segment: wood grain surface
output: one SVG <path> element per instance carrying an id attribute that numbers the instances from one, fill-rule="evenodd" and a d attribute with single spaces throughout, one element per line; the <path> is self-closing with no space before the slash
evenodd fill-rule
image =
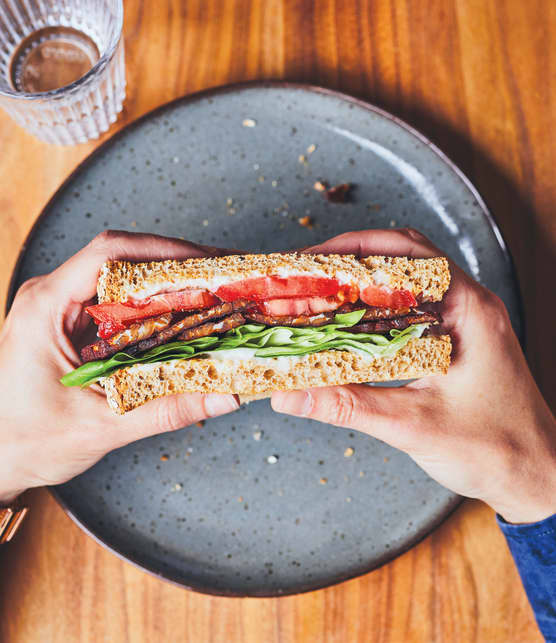
<path id="1" fill-rule="evenodd" d="M 554 321 L 554 282 L 556 243 L 556 126 L 556 3 L 550 0 L 229 0 L 124 0 L 128 93 L 123 115 L 108 135 L 147 111 L 175 97 L 212 86 L 251 79 L 281 78 L 323 85 L 360 96 L 400 116 L 429 136 L 469 175 L 489 205 L 514 256 L 526 311 L 528 359 L 541 389 L 554 409 L 556 405 Z M 0 553 L 0 642 L 5 643 L 96 641 L 169 642 L 388 642 L 541 642 L 514 565 L 489 509 L 477 503 L 466 503 L 439 529 L 418 546 L 380 570 L 335 587 L 295 597 L 275 599 L 228 599 L 196 595 L 150 576 L 102 549 L 72 523 L 44 490 L 31 493 L 32 512 L 17 538 Z M 67 175 L 99 142 L 66 149 L 46 146 L 19 129 L 2 113 L 0 117 L 0 289 L 3 298 L 21 244 L 44 204 Z"/>

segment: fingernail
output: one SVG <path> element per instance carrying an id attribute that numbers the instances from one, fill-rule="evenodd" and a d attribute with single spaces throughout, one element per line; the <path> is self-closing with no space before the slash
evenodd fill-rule
<path id="1" fill-rule="evenodd" d="M 274 410 L 281 413 L 285 413 L 298 416 L 308 416 L 311 412 L 314 401 L 313 397 L 308 391 L 293 391 L 289 392 L 278 392 L 273 394 L 272 399 L 272 406 Z"/>
<path id="2" fill-rule="evenodd" d="M 238 409 L 239 405 L 236 399 L 233 395 L 217 394 L 207 394 L 204 399 L 204 405 L 207 416 L 213 417 L 229 413 Z"/>

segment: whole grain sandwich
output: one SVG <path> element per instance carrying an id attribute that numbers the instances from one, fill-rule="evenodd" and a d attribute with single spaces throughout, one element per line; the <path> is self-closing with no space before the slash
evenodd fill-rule
<path id="1" fill-rule="evenodd" d="M 449 336 L 431 332 L 442 319 L 430 304 L 441 300 L 450 283 L 448 263 L 444 257 L 425 259 L 376 256 L 360 258 L 350 255 L 288 254 L 248 255 L 144 263 L 108 262 L 102 266 L 98 282 L 98 303 L 86 309 L 97 325 L 98 341 L 81 349 L 82 366 L 61 378 L 64 386 L 87 386 L 98 381 L 104 388 L 110 408 L 121 414 L 160 396 L 186 392 L 221 393 L 258 396 L 276 391 L 352 383 L 409 379 L 446 372 L 450 362 L 451 345 Z"/>

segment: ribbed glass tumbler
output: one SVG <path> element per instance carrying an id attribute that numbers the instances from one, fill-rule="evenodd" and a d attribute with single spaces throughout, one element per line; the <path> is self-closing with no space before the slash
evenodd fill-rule
<path id="1" fill-rule="evenodd" d="M 123 11 L 122 0 L 0 0 L 0 105 L 19 124 L 38 138 L 49 143 L 70 145 L 96 138 L 116 121 L 125 97 L 125 75 L 124 46 L 122 37 Z"/>

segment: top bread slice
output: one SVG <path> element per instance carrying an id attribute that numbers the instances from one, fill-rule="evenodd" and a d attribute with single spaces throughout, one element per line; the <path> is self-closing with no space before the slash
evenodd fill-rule
<path id="1" fill-rule="evenodd" d="M 124 261 L 109 261 L 102 265 L 97 286 L 99 303 L 112 302 L 124 302 L 131 298 L 140 299 L 162 292 L 182 290 L 188 288 L 204 288 L 215 290 L 224 283 L 262 276 L 272 276 L 309 275 L 336 278 L 342 283 L 356 282 L 362 286 L 366 284 L 385 285 L 395 290 L 402 289 L 410 291 L 422 302 L 440 301 L 450 284 L 449 262 L 443 257 L 420 259 L 400 257 L 371 256 L 359 259 L 353 255 L 319 255 L 292 253 L 282 254 L 268 254 L 232 255 L 220 257 L 196 258 L 181 261 L 171 260 L 157 262 L 135 263 Z"/>

